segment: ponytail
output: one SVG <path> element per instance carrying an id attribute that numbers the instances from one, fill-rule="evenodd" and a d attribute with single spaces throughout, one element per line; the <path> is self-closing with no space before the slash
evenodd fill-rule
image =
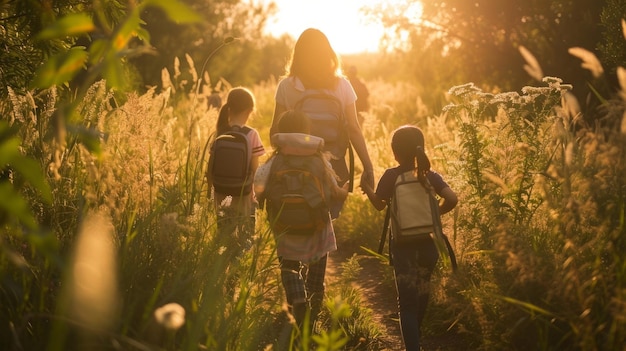
<path id="1" fill-rule="evenodd" d="M 416 151 L 415 156 L 415 163 L 417 167 L 418 177 L 421 181 L 431 169 L 431 164 L 429 159 L 425 153 L 423 146 L 417 146 L 415 150 Z"/>
<path id="2" fill-rule="evenodd" d="M 424 136 L 421 130 L 414 126 L 406 125 L 400 127 L 394 131 L 391 144 L 394 155 L 400 164 L 406 166 L 410 165 L 417 170 L 417 177 L 422 180 L 431 169 L 431 163 L 424 150 Z"/>
<path id="3" fill-rule="evenodd" d="M 221 135 L 228 131 L 229 127 L 230 127 L 229 120 L 229 112 L 228 114 L 229 107 L 229 103 L 227 102 L 220 108 L 215 130 L 217 136 Z"/>

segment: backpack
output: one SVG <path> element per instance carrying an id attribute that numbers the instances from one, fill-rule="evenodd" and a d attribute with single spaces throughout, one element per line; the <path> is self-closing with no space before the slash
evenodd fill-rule
<path id="1" fill-rule="evenodd" d="M 347 123 L 342 105 L 339 99 L 333 95 L 320 90 L 306 90 L 303 95 L 294 106 L 294 110 L 298 110 L 303 112 L 308 116 L 311 121 L 311 129 L 310 134 L 324 139 L 325 143 L 324 151 L 330 152 L 335 160 L 331 160 L 333 167 L 339 176 L 344 180 L 350 180 L 350 191 L 352 191 L 354 172 L 354 155 L 350 143 L 348 132 Z M 344 157 L 348 150 L 349 158 L 349 165 L 346 169 Z"/>
<path id="2" fill-rule="evenodd" d="M 438 210 L 438 203 L 435 197 L 433 188 L 426 178 L 421 182 L 417 177 L 416 172 L 412 170 L 401 174 L 397 177 L 394 188 L 391 204 L 391 223 L 394 242 L 402 244 L 407 243 L 418 242 L 426 238 L 430 238 L 431 234 L 436 235 L 441 226 Z"/>
<path id="3" fill-rule="evenodd" d="M 338 98 L 331 94 L 316 90 L 307 90 L 301 98 L 295 105 L 294 109 L 304 112 L 311 120 L 311 134 L 323 138 L 325 142 L 325 151 L 330 151 L 336 158 L 343 158 L 349 145 L 349 140 L 347 132 L 347 126 L 342 105 Z"/>
<path id="4" fill-rule="evenodd" d="M 439 204 L 435 196 L 435 191 L 426 177 L 421 181 L 416 177 L 416 173 L 413 169 L 398 176 L 395 183 L 391 203 L 387 208 L 378 249 L 378 253 L 382 254 L 387 233 L 391 221 L 391 228 L 390 245 L 392 240 L 398 245 L 418 243 L 426 239 L 432 238 L 445 265 L 451 265 L 453 271 L 457 270 L 456 256 L 448 237 L 444 234 L 439 211 Z M 393 258 L 390 251 L 389 263 L 393 265 Z"/>
<path id="5" fill-rule="evenodd" d="M 278 235 L 284 234 L 311 235 L 325 226 L 329 220 L 329 210 L 328 201 L 331 195 L 329 188 L 325 184 L 326 170 L 323 158 L 319 154 L 309 155 L 288 155 L 279 152 L 274 157 L 266 187 L 263 195 L 270 225 L 274 233 Z"/>
<path id="6" fill-rule="evenodd" d="M 248 127 L 231 126 L 230 130 L 218 136 L 213 143 L 211 158 L 209 164 L 209 170 L 215 191 L 226 195 L 239 196 L 246 195 L 250 193 L 252 189 L 253 178 L 250 167 L 251 157 L 251 149 L 247 135 L 252 130 Z"/>

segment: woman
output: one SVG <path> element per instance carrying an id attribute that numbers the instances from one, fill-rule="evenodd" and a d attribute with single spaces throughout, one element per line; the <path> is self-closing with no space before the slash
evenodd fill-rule
<path id="1" fill-rule="evenodd" d="M 276 91 L 274 116 L 270 133 L 275 134 L 278 119 L 285 111 L 294 109 L 302 97 L 310 90 L 318 90 L 334 96 L 340 101 L 346 123 L 345 125 L 347 136 L 363 166 L 363 173 L 361 177 L 361 182 L 373 187 L 374 183 L 373 167 L 357 117 L 355 102 L 357 97 L 350 83 L 344 76 L 340 75 L 340 61 L 325 35 L 317 29 L 309 28 L 302 33 L 295 44 L 287 74 L 279 83 Z M 349 179 L 350 175 L 344 158 L 330 160 L 334 170 L 339 178 L 339 185 L 343 186 Z M 342 203 L 332 210 L 333 219 L 337 216 Z"/>

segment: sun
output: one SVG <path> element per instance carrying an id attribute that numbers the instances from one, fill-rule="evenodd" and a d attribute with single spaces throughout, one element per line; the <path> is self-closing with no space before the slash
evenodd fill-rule
<path id="1" fill-rule="evenodd" d="M 385 29 L 382 24 L 369 21 L 360 10 L 364 6 L 376 5 L 383 2 L 378 0 L 274 0 L 278 8 L 276 15 L 268 21 L 267 30 L 270 35 L 278 36 L 287 33 L 296 38 L 307 28 L 317 28 L 326 34 L 336 52 L 340 54 L 350 54 L 366 52 L 375 52 L 379 51 L 380 40 L 384 34 Z M 406 0 L 384 1 L 386 6 L 391 2 L 406 2 Z"/>

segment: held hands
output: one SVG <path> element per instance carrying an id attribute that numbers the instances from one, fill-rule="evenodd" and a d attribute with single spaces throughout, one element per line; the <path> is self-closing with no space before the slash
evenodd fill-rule
<path id="1" fill-rule="evenodd" d="M 385 208 L 387 204 L 384 200 L 380 199 L 375 192 L 373 177 L 373 171 L 369 171 L 371 172 L 366 172 L 362 175 L 361 180 L 360 187 L 362 191 L 368 198 L 374 207 L 379 211 Z"/>
<path id="2" fill-rule="evenodd" d="M 369 196 L 373 194 L 374 193 L 374 189 L 369 184 L 365 183 L 362 182 L 359 186 L 361 189 L 362 193 L 367 195 Z"/>
<path id="3" fill-rule="evenodd" d="M 365 194 L 373 193 L 374 191 L 374 174 L 373 170 L 368 170 L 370 171 L 365 171 L 361 176 L 360 187 Z"/>

